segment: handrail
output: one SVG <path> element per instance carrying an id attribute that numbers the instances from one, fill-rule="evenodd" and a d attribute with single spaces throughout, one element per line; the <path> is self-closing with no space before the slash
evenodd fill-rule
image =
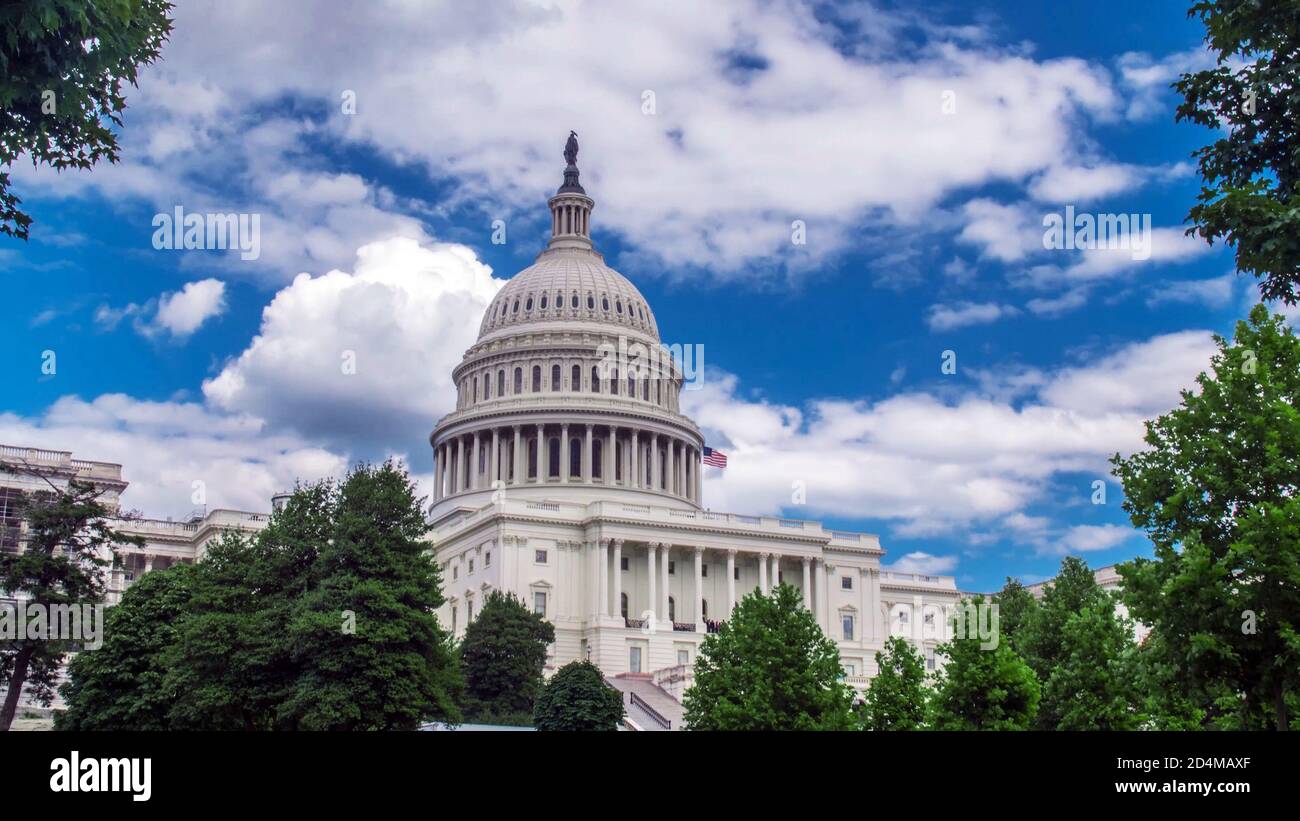
<path id="1" fill-rule="evenodd" d="M 666 730 L 671 730 L 671 722 L 636 694 L 636 693 L 629 690 L 630 702 L 643 710 L 663 728 Z"/>

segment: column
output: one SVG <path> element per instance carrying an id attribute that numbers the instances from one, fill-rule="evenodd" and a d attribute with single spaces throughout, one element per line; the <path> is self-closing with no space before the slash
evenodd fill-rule
<path id="1" fill-rule="evenodd" d="M 434 461 L 434 490 L 433 499 L 436 503 L 442 496 L 442 465 L 441 444 L 434 447 L 433 451 Z"/>
<path id="2" fill-rule="evenodd" d="M 471 434 L 472 439 L 471 454 L 471 479 L 470 483 L 471 489 L 478 489 L 480 480 L 479 468 L 480 462 L 480 437 L 477 431 Z"/>
<path id="3" fill-rule="evenodd" d="M 780 555 L 773 553 L 771 559 L 771 587 L 774 589 L 780 584 Z"/>
<path id="4" fill-rule="evenodd" d="M 538 483 L 544 483 L 546 480 L 548 463 L 545 458 L 545 448 L 544 425 L 539 423 L 536 427 L 537 429 L 537 446 L 536 450 L 537 458 L 537 469 L 536 474 Z"/>
<path id="5" fill-rule="evenodd" d="M 569 482 L 569 457 L 568 424 L 561 424 L 560 464 L 561 474 L 561 481 L 565 483 Z"/>
<path id="6" fill-rule="evenodd" d="M 815 596 L 817 620 L 819 625 L 825 632 L 826 628 L 824 614 L 826 611 L 826 602 L 825 565 L 824 560 L 819 559 L 815 568 L 815 585 L 816 589 Z"/>
<path id="7" fill-rule="evenodd" d="M 650 446 L 651 474 L 651 488 L 655 490 L 660 490 L 660 460 L 658 454 L 658 446 L 659 434 L 651 434 Z"/>
<path id="8" fill-rule="evenodd" d="M 696 494 L 695 499 L 696 503 L 702 506 L 702 477 L 703 473 L 702 454 L 697 448 L 693 456 L 695 473 L 696 489 Z"/>
<path id="9" fill-rule="evenodd" d="M 153 554 L 144 554 L 145 563 L 144 572 L 146 574 L 152 572 L 153 568 L 153 564 L 154 558 Z"/>
<path id="10" fill-rule="evenodd" d="M 654 613 L 657 607 L 656 570 L 656 556 L 657 544 L 653 543 L 647 543 L 646 548 L 647 555 L 648 583 L 648 596 L 646 609 Z M 659 617 L 656 613 L 655 620 L 657 621 Z"/>
<path id="11" fill-rule="evenodd" d="M 698 546 L 694 550 L 694 593 L 696 617 L 696 633 L 705 633 L 703 598 L 703 548 Z"/>
<path id="12" fill-rule="evenodd" d="M 918 652 L 922 652 L 923 644 L 923 621 L 924 617 L 923 600 L 920 595 L 913 595 L 912 631 L 914 644 Z"/>
<path id="13" fill-rule="evenodd" d="M 883 642 L 885 635 L 884 616 L 882 612 L 880 592 L 880 580 L 878 568 L 870 568 L 868 582 L 870 586 L 872 604 L 870 614 L 873 627 L 873 634 L 875 639 Z"/>
<path id="14" fill-rule="evenodd" d="M 632 451 L 628 452 L 629 465 L 628 472 L 628 478 L 633 480 L 628 487 L 641 487 L 641 474 L 637 468 L 638 457 L 642 455 L 637 450 L 637 429 L 633 426 L 632 433 Z"/>
<path id="15" fill-rule="evenodd" d="M 660 576 L 661 582 L 660 601 L 663 618 L 669 620 L 669 630 L 671 633 L 671 625 L 669 601 L 670 596 L 669 573 L 669 566 L 671 545 L 664 543 L 659 544 L 660 552 Z"/>
<path id="16" fill-rule="evenodd" d="M 494 486 L 496 481 L 501 480 L 500 471 L 500 454 L 499 429 L 494 427 L 492 431 L 492 442 L 491 457 L 490 480 L 489 484 Z"/>
<path id="17" fill-rule="evenodd" d="M 613 564 L 612 568 L 613 580 L 613 593 L 611 599 L 613 612 L 621 617 L 622 583 L 621 575 L 622 557 L 622 551 L 624 540 L 616 538 L 613 542 Z"/>
<path id="18" fill-rule="evenodd" d="M 811 561 L 809 557 L 803 557 L 802 562 L 802 594 L 804 599 L 804 603 L 808 610 L 812 610 L 811 581 Z"/>
<path id="19" fill-rule="evenodd" d="M 514 425 L 514 442 L 512 452 L 513 474 L 513 480 L 510 484 L 517 485 L 521 483 L 522 470 L 521 467 L 521 453 L 522 449 L 521 445 L 522 437 L 520 425 Z"/>
<path id="20" fill-rule="evenodd" d="M 592 463 L 593 459 L 593 426 L 588 423 L 585 427 L 585 443 L 582 462 L 583 472 L 583 482 L 589 484 L 592 482 L 593 467 Z M 653 607 L 653 601 L 650 606 Z"/>
<path id="21" fill-rule="evenodd" d="M 765 596 L 768 592 L 767 567 L 767 562 L 769 554 L 764 553 L 759 556 L 759 590 Z"/>
<path id="22" fill-rule="evenodd" d="M 670 494 L 675 493 L 675 471 L 674 448 L 674 440 L 669 436 L 666 443 L 666 464 L 665 477 L 666 491 Z"/>
<path id="23" fill-rule="evenodd" d="M 735 607 L 736 601 L 735 568 L 735 561 L 736 551 L 732 549 L 727 551 L 727 568 L 728 592 L 727 609 L 726 611 L 728 618 Z"/>
<path id="24" fill-rule="evenodd" d="M 609 616 L 608 580 L 609 572 L 609 539 L 600 539 L 598 543 L 598 584 L 599 606 L 596 613 L 601 616 Z"/>
<path id="25" fill-rule="evenodd" d="M 614 434 L 614 428 L 612 425 L 607 427 L 606 436 L 606 443 L 603 449 L 603 468 L 604 484 L 611 485 L 615 483 Z"/>
<path id="26" fill-rule="evenodd" d="M 457 437 L 458 450 L 457 451 L 457 463 L 456 492 L 461 492 L 466 486 L 466 475 L 464 436 Z"/>

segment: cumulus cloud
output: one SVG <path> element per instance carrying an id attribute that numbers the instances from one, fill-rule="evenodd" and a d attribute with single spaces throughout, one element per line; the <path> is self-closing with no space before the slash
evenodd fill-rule
<path id="1" fill-rule="evenodd" d="M 949 574 L 957 567 L 957 558 L 953 556 L 939 556 L 930 554 L 923 551 L 914 551 L 904 555 L 895 561 L 885 566 L 885 569 L 894 571 L 930 575 Z"/>
<path id="2" fill-rule="evenodd" d="M 945 400 L 923 392 L 902 393 L 877 402 L 820 400 L 804 409 L 741 397 L 736 376 L 711 374 L 703 389 L 684 394 L 685 410 L 701 425 L 710 440 L 728 448 L 728 470 L 707 472 L 707 497 L 718 509 L 790 510 L 791 483 L 803 481 L 807 505 L 798 512 L 893 521 L 896 533 L 918 536 L 946 533 L 976 524 L 1022 533 L 1035 524 L 1031 518 L 1009 519 L 1043 498 L 1055 476 L 1082 471 L 1107 476 L 1107 458 L 1115 452 L 1130 452 L 1142 446 L 1143 420 L 1178 404 L 1179 389 L 1193 387 L 1195 374 L 1207 367 L 1213 347 L 1209 332 L 1185 332 L 1132 343 L 1090 364 L 1060 370 L 1053 378 L 1030 372 L 1015 388 L 1020 400 L 969 393 Z"/>
<path id="3" fill-rule="evenodd" d="M 142 304 L 131 303 L 119 308 L 101 304 L 96 310 L 94 317 L 96 323 L 102 330 L 112 330 L 124 319 L 131 319 L 134 329 L 143 336 L 154 338 L 164 335 L 177 339 L 186 339 L 208 320 L 221 314 L 226 310 L 225 285 L 221 280 L 210 278 L 188 283 L 178 292 L 167 292 Z"/>
<path id="4" fill-rule="evenodd" d="M 930 330 L 938 332 L 953 330 L 968 326 L 991 323 L 1003 318 L 1016 315 L 1020 311 L 1013 306 L 988 303 L 959 302 L 951 305 L 937 304 L 931 306 L 927 320 Z"/>
<path id="5" fill-rule="evenodd" d="M 122 500 L 123 509 L 137 509 L 149 516 L 183 517 L 201 505 L 266 512 L 272 493 L 292 487 L 296 479 L 312 480 L 341 474 L 347 466 L 346 454 L 323 449 L 294 434 L 269 432 L 262 421 L 248 415 L 223 413 L 193 402 L 149 402 L 118 394 L 106 394 L 89 402 L 74 396 L 62 397 L 37 417 L 25 418 L 9 413 L 0 414 L 0 442 L 72 451 L 74 458 L 121 463 L 124 477 L 130 484 Z"/>
<path id="6" fill-rule="evenodd" d="M 915 47 L 847 49 L 811 3 L 747 1 L 734 4 L 526 2 L 500 3 L 489 12 L 464 16 L 456 6 L 389 2 L 368 15 L 343 7 L 233 0 L 218 7 L 180 4 L 165 60 L 149 68 L 132 100 L 133 126 L 125 132 L 124 163 L 85 174 L 21 173 L 21 183 L 58 196 L 96 187 L 115 197 L 139 197 L 168 210 L 180 195 L 187 210 L 256 211 L 263 217 L 262 260 L 238 265 L 272 278 L 285 271 L 346 265 L 351 250 L 385 232 L 427 241 L 413 215 L 467 205 L 534 221 L 537 198 L 557 185 L 560 142 L 571 127 L 582 135 L 584 178 L 600 200 L 600 221 L 670 272 L 707 269 L 721 277 L 752 276 L 755 259 L 799 266 L 840 249 L 863 215 L 916 226 L 952 193 L 995 182 L 1019 184 L 1055 166 L 1079 145 L 1088 122 L 1114 120 L 1126 105 L 1106 67 L 1076 59 L 1033 60 L 1025 50 L 999 49 L 979 26 L 928 26 L 914 14 L 873 7 L 862 30 L 917 32 Z M 330 172 L 315 145 L 323 140 L 374 151 L 384 160 L 422 169 L 451 189 L 434 205 L 405 201 L 378 184 Z M 790 224 L 804 219 L 810 242 L 797 248 L 790 243 Z M 347 31 L 346 48 L 322 48 Z M 283 114 L 285 98 L 304 102 Z"/>
<path id="7" fill-rule="evenodd" d="M 203 394 L 212 405 L 230 412 L 251 414 L 277 429 L 288 429 L 335 447 L 417 447 L 426 440 L 437 418 L 453 408 L 456 393 L 449 374 L 475 339 L 484 310 L 502 284 L 468 247 L 451 244 L 422 245 L 404 237 L 370 243 L 357 251 L 353 271 L 334 270 L 319 276 L 300 274 L 266 306 L 258 334 L 241 354 L 226 363 L 219 374 L 203 383 Z"/>

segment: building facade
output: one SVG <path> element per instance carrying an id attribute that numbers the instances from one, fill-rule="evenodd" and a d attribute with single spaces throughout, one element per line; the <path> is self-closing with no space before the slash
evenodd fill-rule
<path id="1" fill-rule="evenodd" d="M 590 238 L 594 202 L 580 185 L 575 144 L 561 186 L 549 201 L 552 238 L 533 264 L 509 280 L 485 311 L 478 337 L 451 374 L 458 393 L 455 409 L 438 421 L 430 437 L 435 463 L 432 543 L 448 597 L 439 617 L 459 637 L 492 590 L 513 593 L 554 624 L 557 637 L 547 665 L 552 670 L 574 659 L 591 659 L 609 676 L 646 675 L 676 694 L 686 686 L 699 645 L 745 594 L 784 582 L 797 588 L 827 634 L 837 642 L 849 682 L 863 687 L 875 671 L 874 654 L 891 634 L 912 638 L 933 668 L 935 646 L 948 637 L 948 616 L 961 598 L 951 577 L 889 572 L 880 565 L 885 552 L 874 534 L 827 530 L 815 521 L 713 512 L 703 505 L 704 440 L 698 426 L 680 411 L 683 369 L 665 350 L 651 307 L 631 281 L 607 265 Z"/>

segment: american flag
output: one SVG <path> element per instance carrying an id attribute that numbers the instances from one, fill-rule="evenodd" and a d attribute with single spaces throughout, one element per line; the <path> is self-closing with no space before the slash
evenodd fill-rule
<path id="1" fill-rule="evenodd" d="M 720 451 L 706 446 L 703 450 L 703 463 L 707 465 L 723 468 L 727 467 L 727 458 L 726 454 Z"/>

